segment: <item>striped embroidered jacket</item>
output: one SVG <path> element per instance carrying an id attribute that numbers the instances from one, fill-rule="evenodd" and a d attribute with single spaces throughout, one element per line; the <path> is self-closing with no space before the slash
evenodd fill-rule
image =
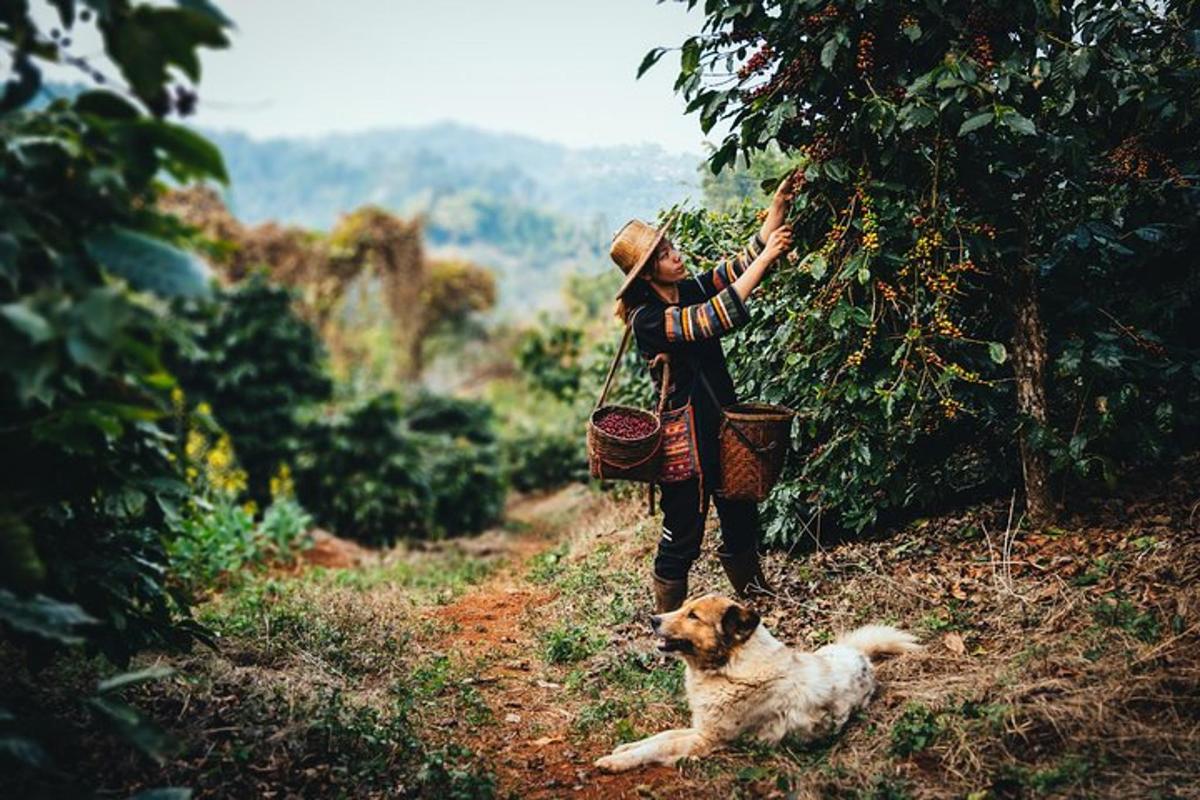
<path id="1" fill-rule="evenodd" d="M 696 370 L 701 369 L 723 406 L 737 401 L 736 392 L 726 364 L 720 337 L 745 325 L 751 317 L 745 305 L 732 288 L 732 284 L 761 252 L 765 242 L 756 234 L 740 253 L 723 261 L 715 269 L 686 278 L 678 283 L 679 303 L 672 306 L 650 292 L 632 316 L 634 334 L 639 352 L 647 361 L 663 351 L 671 355 L 671 386 L 668 392 L 668 408 L 678 408 L 691 400 L 695 407 L 702 465 L 706 475 L 716 475 L 716 441 L 720 413 L 698 382 Z M 656 392 L 662 377 L 660 368 L 651 370 Z"/>

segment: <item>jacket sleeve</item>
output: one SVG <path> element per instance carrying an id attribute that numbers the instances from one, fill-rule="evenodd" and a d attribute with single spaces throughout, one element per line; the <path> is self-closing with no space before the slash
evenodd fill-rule
<path id="1" fill-rule="evenodd" d="M 719 337 L 742 326 L 749 320 L 750 316 L 745 304 L 732 288 L 726 288 L 703 302 L 685 306 L 645 307 L 634 317 L 633 324 L 639 345 L 647 352 L 670 352 L 680 345 L 700 340 Z"/>
<path id="2" fill-rule="evenodd" d="M 706 298 L 711 298 L 727 288 L 742 274 L 762 251 L 765 245 L 757 231 L 753 237 L 741 251 L 731 258 L 724 259 L 715 269 L 696 275 L 695 279 L 699 284 Z"/>

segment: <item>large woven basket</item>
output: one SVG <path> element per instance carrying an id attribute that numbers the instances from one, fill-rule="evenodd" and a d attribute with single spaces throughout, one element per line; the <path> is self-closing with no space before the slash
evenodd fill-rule
<path id="1" fill-rule="evenodd" d="M 615 373 L 632 334 L 632 319 L 625 329 L 621 342 L 611 363 L 602 389 L 587 426 L 587 445 L 590 474 L 596 479 L 623 479 L 653 483 L 658 480 L 662 461 L 662 424 L 660 418 L 666 402 L 669 372 L 664 373 L 657 413 L 629 406 L 605 404 Z M 624 438 L 605 431 L 596 424 L 607 414 L 615 412 L 644 418 L 653 423 L 653 430 L 645 436 L 634 438 Z"/>
<path id="2" fill-rule="evenodd" d="M 765 500 L 781 474 L 789 444 L 791 423 L 796 412 L 782 405 L 747 402 L 724 407 L 720 429 L 720 460 L 721 476 L 720 495 L 728 499 L 761 501 Z"/>
<path id="3" fill-rule="evenodd" d="M 657 479 L 661 463 L 661 450 L 662 430 L 659 418 L 651 412 L 629 406 L 605 405 L 596 409 L 591 416 L 587 429 L 587 439 L 590 470 L 592 477 L 600 479 L 621 479 L 650 482 Z M 613 412 L 645 418 L 653 423 L 653 431 L 646 436 L 630 439 L 620 437 L 607 432 L 600 428 L 597 423 L 605 415 Z"/>

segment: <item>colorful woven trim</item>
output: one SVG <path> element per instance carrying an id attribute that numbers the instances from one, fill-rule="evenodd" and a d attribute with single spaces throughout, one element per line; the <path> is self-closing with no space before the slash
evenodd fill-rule
<path id="1" fill-rule="evenodd" d="M 761 252 L 764 244 L 757 232 L 744 249 L 731 259 L 723 260 L 719 266 L 712 271 L 712 281 L 716 290 L 721 291 L 729 287 L 737 278 L 741 276 L 753 261 Z"/>
<path id="2" fill-rule="evenodd" d="M 664 310 L 665 318 L 664 331 L 668 342 L 688 342 L 720 336 L 746 323 L 749 319 L 749 314 L 742 300 L 732 288 L 727 288 L 705 302 L 684 307 L 672 306 Z"/>

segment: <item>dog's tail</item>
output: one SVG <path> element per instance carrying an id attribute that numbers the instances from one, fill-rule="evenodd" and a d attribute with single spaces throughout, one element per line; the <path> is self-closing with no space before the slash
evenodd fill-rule
<path id="1" fill-rule="evenodd" d="M 837 644 L 857 649 L 872 660 L 880 655 L 897 655 L 923 649 L 914 635 L 891 626 L 881 625 L 867 625 L 840 636 L 837 640 Z"/>

